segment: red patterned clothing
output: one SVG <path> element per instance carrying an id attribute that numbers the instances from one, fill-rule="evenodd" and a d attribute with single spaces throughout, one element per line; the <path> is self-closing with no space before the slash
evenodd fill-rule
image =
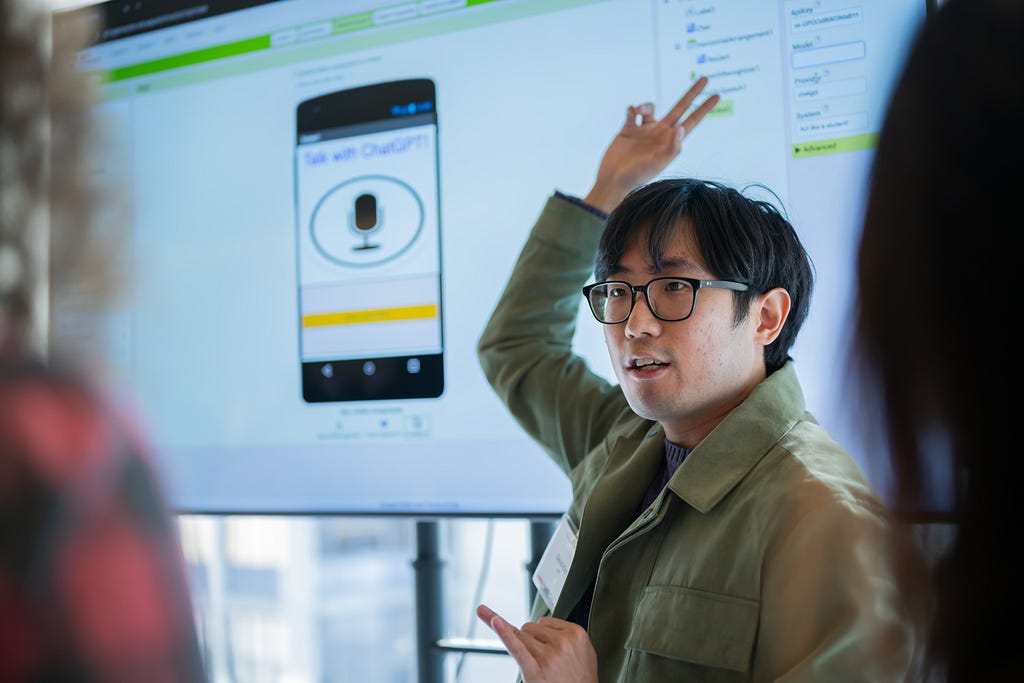
<path id="1" fill-rule="evenodd" d="M 0 355 L 0 681 L 167 683 L 205 681 L 177 531 L 139 438 L 99 395 L 80 380 L 45 369 L 39 364 L 16 362 Z"/>

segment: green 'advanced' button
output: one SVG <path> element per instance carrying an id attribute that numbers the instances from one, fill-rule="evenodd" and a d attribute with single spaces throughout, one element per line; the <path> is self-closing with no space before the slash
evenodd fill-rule
<path id="1" fill-rule="evenodd" d="M 853 136 L 792 144 L 792 157 L 795 159 L 828 154 L 861 150 L 874 148 L 877 144 L 878 133 L 870 133 Z"/>

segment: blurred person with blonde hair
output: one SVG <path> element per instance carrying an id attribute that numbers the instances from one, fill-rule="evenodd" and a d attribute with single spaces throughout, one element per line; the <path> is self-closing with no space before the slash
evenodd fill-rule
<path id="1" fill-rule="evenodd" d="M 62 361 L 59 349 L 46 348 L 47 301 L 56 296 L 94 297 L 99 308 L 118 283 L 111 270 L 101 267 L 115 250 L 103 237 L 94 218 L 99 201 L 87 164 L 92 90 L 73 68 L 75 51 L 84 45 L 82 28 L 51 38 L 49 14 L 23 0 L 0 0 L 0 681 L 180 682 L 206 680 L 177 532 L 146 449 L 131 423 L 108 397 L 92 369 Z"/>

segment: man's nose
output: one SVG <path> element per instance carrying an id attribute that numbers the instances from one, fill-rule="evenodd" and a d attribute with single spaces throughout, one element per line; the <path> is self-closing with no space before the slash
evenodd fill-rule
<path id="1" fill-rule="evenodd" d="M 625 322 L 625 332 L 627 337 L 637 337 L 645 334 L 652 336 L 659 334 L 661 329 L 662 321 L 655 316 L 649 307 L 646 296 L 641 292 L 636 292 L 633 309 Z"/>

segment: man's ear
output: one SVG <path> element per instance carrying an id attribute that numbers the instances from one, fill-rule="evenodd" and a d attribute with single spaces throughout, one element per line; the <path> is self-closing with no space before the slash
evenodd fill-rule
<path id="1" fill-rule="evenodd" d="M 753 303 L 757 323 L 755 340 L 765 346 L 773 343 L 781 331 L 791 309 L 791 299 L 788 291 L 782 288 L 774 288 L 758 296 Z"/>

